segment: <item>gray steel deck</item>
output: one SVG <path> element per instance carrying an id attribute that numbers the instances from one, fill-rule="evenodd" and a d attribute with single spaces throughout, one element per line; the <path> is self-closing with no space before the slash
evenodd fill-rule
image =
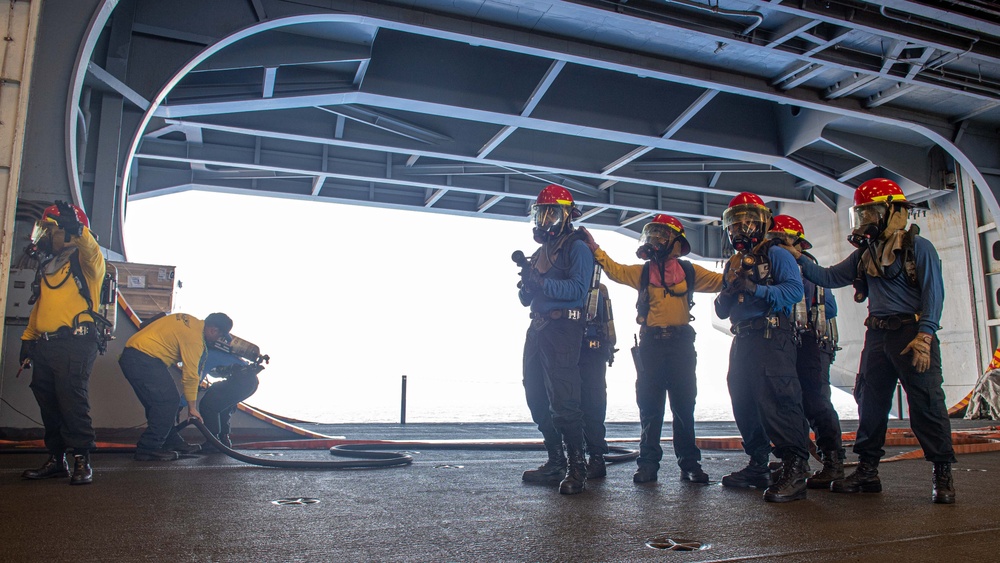
<path id="1" fill-rule="evenodd" d="M 883 494 L 843 495 L 810 490 L 808 500 L 779 505 L 764 503 L 760 491 L 723 489 L 718 478 L 746 462 L 739 451 L 704 451 L 704 466 L 713 479 L 709 486 L 679 482 L 673 456 L 667 455 L 657 484 L 632 484 L 633 462 L 610 466 L 606 480 L 590 481 L 584 494 L 563 497 L 552 488 L 521 484 L 520 472 L 541 462 L 542 452 L 410 449 L 416 461 L 410 467 L 333 471 L 272 469 L 247 465 L 218 454 L 165 463 L 137 462 L 125 453 L 94 454 L 95 482 L 91 486 L 68 487 L 65 480 L 21 481 L 20 471 L 41 464 L 44 454 L 0 454 L 0 561 L 295 561 L 892 561 L 995 560 L 1000 541 L 1000 497 L 994 473 L 1000 473 L 1000 453 L 964 455 L 954 469 L 959 502 L 949 507 L 930 503 L 930 464 L 920 460 L 882 464 Z M 538 438 L 529 424 L 412 424 L 408 425 L 340 425 L 320 427 L 325 433 L 356 439 L 427 439 Z M 709 544 L 704 550 L 673 554 L 646 546 L 646 540 L 659 534 Z M 734 435 L 731 423 L 699 424 L 700 436 Z M 284 458 L 331 459 L 326 450 L 269 452 Z M 632 439 L 639 434 L 636 424 L 612 424 L 609 436 Z M 275 505 L 273 500 L 304 497 L 320 499 L 315 505 Z M 985 422 L 956 421 L 955 427 L 988 426 Z"/>

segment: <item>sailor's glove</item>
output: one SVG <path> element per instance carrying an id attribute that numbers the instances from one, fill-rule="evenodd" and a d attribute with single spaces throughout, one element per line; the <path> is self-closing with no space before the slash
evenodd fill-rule
<path id="1" fill-rule="evenodd" d="M 55 221 L 60 229 L 64 230 L 67 236 L 81 236 L 83 232 L 83 224 L 77 219 L 76 211 L 71 205 L 64 201 L 58 200 L 54 203 L 59 211 L 59 216 L 52 217 Z"/>
<path id="2" fill-rule="evenodd" d="M 36 345 L 36 340 L 22 340 L 19 357 L 19 364 L 25 369 L 30 369 Z"/>
<path id="3" fill-rule="evenodd" d="M 521 280 L 519 287 L 527 294 L 536 294 L 541 293 L 543 282 L 544 281 L 539 272 L 533 268 L 526 268 L 520 272 Z"/>
<path id="4" fill-rule="evenodd" d="M 739 276 L 729 284 L 728 291 L 733 294 L 744 293 L 753 296 L 758 286 L 745 276 Z"/>
<path id="5" fill-rule="evenodd" d="M 931 345 L 933 338 L 931 334 L 919 332 L 915 338 L 904 348 L 900 355 L 905 355 L 912 352 L 912 364 L 918 373 L 923 373 L 930 367 L 931 357 Z"/>

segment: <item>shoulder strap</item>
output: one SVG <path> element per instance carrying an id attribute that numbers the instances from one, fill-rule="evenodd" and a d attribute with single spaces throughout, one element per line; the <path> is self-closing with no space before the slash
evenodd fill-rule
<path id="1" fill-rule="evenodd" d="M 82 269 L 79 259 L 78 252 L 74 252 L 69 256 L 70 271 L 76 283 L 78 290 L 87 303 L 89 311 L 94 311 L 94 305 L 91 298 L 88 283 Z"/>
<path id="2" fill-rule="evenodd" d="M 689 316 L 691 321 L 695 320 L 695 317 L 690 313 L 694 306 L 694 299 L 695 271 L 693 266 L 689 261 L 680 259 L 679 262 L 685 274 L 685 279 L 687 287 L 687 297 L 689 308 Z"/>
<path id="3" fill-rule="evenodd" d="M 643 266 L 640 278 L 637 303 L 636 302 L 637 314 L 637 324 L 645 325 L 648 315 L 650 307 L 649 298 L 649 291 L 648 287 L 650 279 L 650 275 L 649 270 L 650 266 L 650 262 L 646 261 Z"/>
<path id="4" fill-rule="evenodd" d="M 906 274 L 908 283 L 913 287 L 918 287 L 919 283 L 916 270 L 915 245 L 915 239 L 920 230 L 916 224 L 912 224 L 903 238 L 903 248 L 904 270 Z"/>

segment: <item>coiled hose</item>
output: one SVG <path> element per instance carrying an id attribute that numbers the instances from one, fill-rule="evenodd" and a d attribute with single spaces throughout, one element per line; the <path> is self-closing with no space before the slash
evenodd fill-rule
<path id="1" fill-rule="evenodd" d="M 376 452 L 366 448 L 351 449 L 349 453 L 345 452 L 336 454 L 345 457 L 361 458 L 368 461 L 329 461 L 307 460 L 288 460 L 266 459 L 243 454 L 224 445 L 206 428 L 201 420 L 192 418 L 177 426 L 178 431 L 190 424 L 194 424 L 210 444 L 233 459 L 247 463 L 260 466 L 282 468 L 313 469 L 331 470 L 365 468 L 388 467 L 412 464 L 413 460 L 411 456 L 395 452 Z"/>

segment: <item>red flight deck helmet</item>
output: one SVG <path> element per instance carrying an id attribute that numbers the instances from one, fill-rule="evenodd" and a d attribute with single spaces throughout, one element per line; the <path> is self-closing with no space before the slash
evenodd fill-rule
<path id="1" fill-rule="evenodd" d="M 762 241 L 770 225 L 771 219 L 771 211 L 764 204 L 760 197 L 750 192 L 742 192 L 732 199 L 723 215 L 723 226 L 734 249 L 741 253 L 750 250 Z"/>
<path id="2" fill-rule="evenodd" d="M 772 218 L 772 224 L 771 228 L 768 232 L 769 237 L 771 234 L 788 235 L 794 238 L 793 245 L 797 243 L 802 250 L 808 250 L 813 247 L 805 238 L 803 226 L 800 221 L 788 215 L 777 215 Z"/>
<path id="3" fill-rule="evenodd" d="M 644 226 L 639 242 L 640 246 L 636 254 L 640 259 L 647 260 L 653 257 L 656 253 L 665 251 L 669 252 L 674 242 L 678 241 L 681 245 L 680 256 L 686 255 L 691 251 L 690 243 L 686 238 L 684 226 L 679 220 L 671 216 L 663 214 L 657 214 L 652 221 Z"/>

